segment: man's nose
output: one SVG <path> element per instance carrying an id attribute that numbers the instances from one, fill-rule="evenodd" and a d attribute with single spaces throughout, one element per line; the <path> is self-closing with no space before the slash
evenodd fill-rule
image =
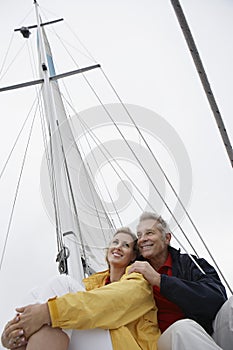
<path id="1" fill-rule="evenodd" d="M 145 233 L 144 233 L 139 236 L 141 237 L 138 237 L 138 241 L 145 240 L 147 237 Z"/>

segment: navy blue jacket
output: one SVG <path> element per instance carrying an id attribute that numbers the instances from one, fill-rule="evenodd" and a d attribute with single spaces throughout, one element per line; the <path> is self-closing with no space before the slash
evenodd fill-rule
<path id="1" fill-rule="evenodd" d="M 199 323 L 210 335 L 213 332 L 212 323 L 218 311 L 227 298 L 225 289 L 221 282 L 215 269 L 204 259 L 194 257 L 194 258 L 205 273 L 204 275 L 198 268 L 187 254 L 181 254 L 180 251 L 169 246 L 169 250 L 172 257 L 172 276 L 168 276 L 164 274 L 161 275 L 161 283 L 160 290 L 161 294 L 181 308 L 186 318 L 192 319 Z"/>

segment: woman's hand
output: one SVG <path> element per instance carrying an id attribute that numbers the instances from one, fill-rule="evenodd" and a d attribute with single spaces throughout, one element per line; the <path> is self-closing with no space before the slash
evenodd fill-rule
<path id="1" fill-rule="evenodd" d="M 20 321 L 19 319 L 18 324 L 19 328 L 23 329 L 24 331 L 24 335 L 28 338 L 37 331 L 44 325 L 46 324 L 50 324 L 51 321 L 49 312 L 48 305 L 47 303 L 43 304 L 36 304 L 18 308 L 16 310 L 20 315 L 19 314 Z"/>
<path id="2" fill-rule="evenodd" d="M 17 348 L 27 344 L 26 338 L 25 338 L 23 329 L 22 329 L 18 326 L 19 316 L 18 314 L 16 317 L 7 323 L 5 327 L 1 336 L 1 340 L 2 344 L 5 348 L 12 349 L 17 349 Z"/>

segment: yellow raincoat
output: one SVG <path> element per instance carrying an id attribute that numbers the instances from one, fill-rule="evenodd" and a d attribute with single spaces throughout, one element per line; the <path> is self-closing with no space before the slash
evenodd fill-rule
<path id="1" fill-rule="evenodd" d="M 92 275 L 84 280 L 87 292 L 83 291 L 67 294 L 61 297 L 50 299 L 48 303 L 51 318 L 52 326 L 55 327 L 75 329 L 82 329 L 101 328 L 110 330 L 113 348 L 115 350 L 156 350 L 158 337 L 160 336 L 157 319 L 157 309 L 154 302 L 152 289 L 142 275 L 138 273 L 124 274 L 119 281 L 105 285 L 105 281 L 109 275 L 109 270 Z"/>

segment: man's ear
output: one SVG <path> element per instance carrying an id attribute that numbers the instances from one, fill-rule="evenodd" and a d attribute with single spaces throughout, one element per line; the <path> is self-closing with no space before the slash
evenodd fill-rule
<path id="1" fill-rule="evenodd" d="M 169 244 L 170 244 L 171 237 L 171 233 L 166 233 L 165 240 L 166 243 Z"/>

